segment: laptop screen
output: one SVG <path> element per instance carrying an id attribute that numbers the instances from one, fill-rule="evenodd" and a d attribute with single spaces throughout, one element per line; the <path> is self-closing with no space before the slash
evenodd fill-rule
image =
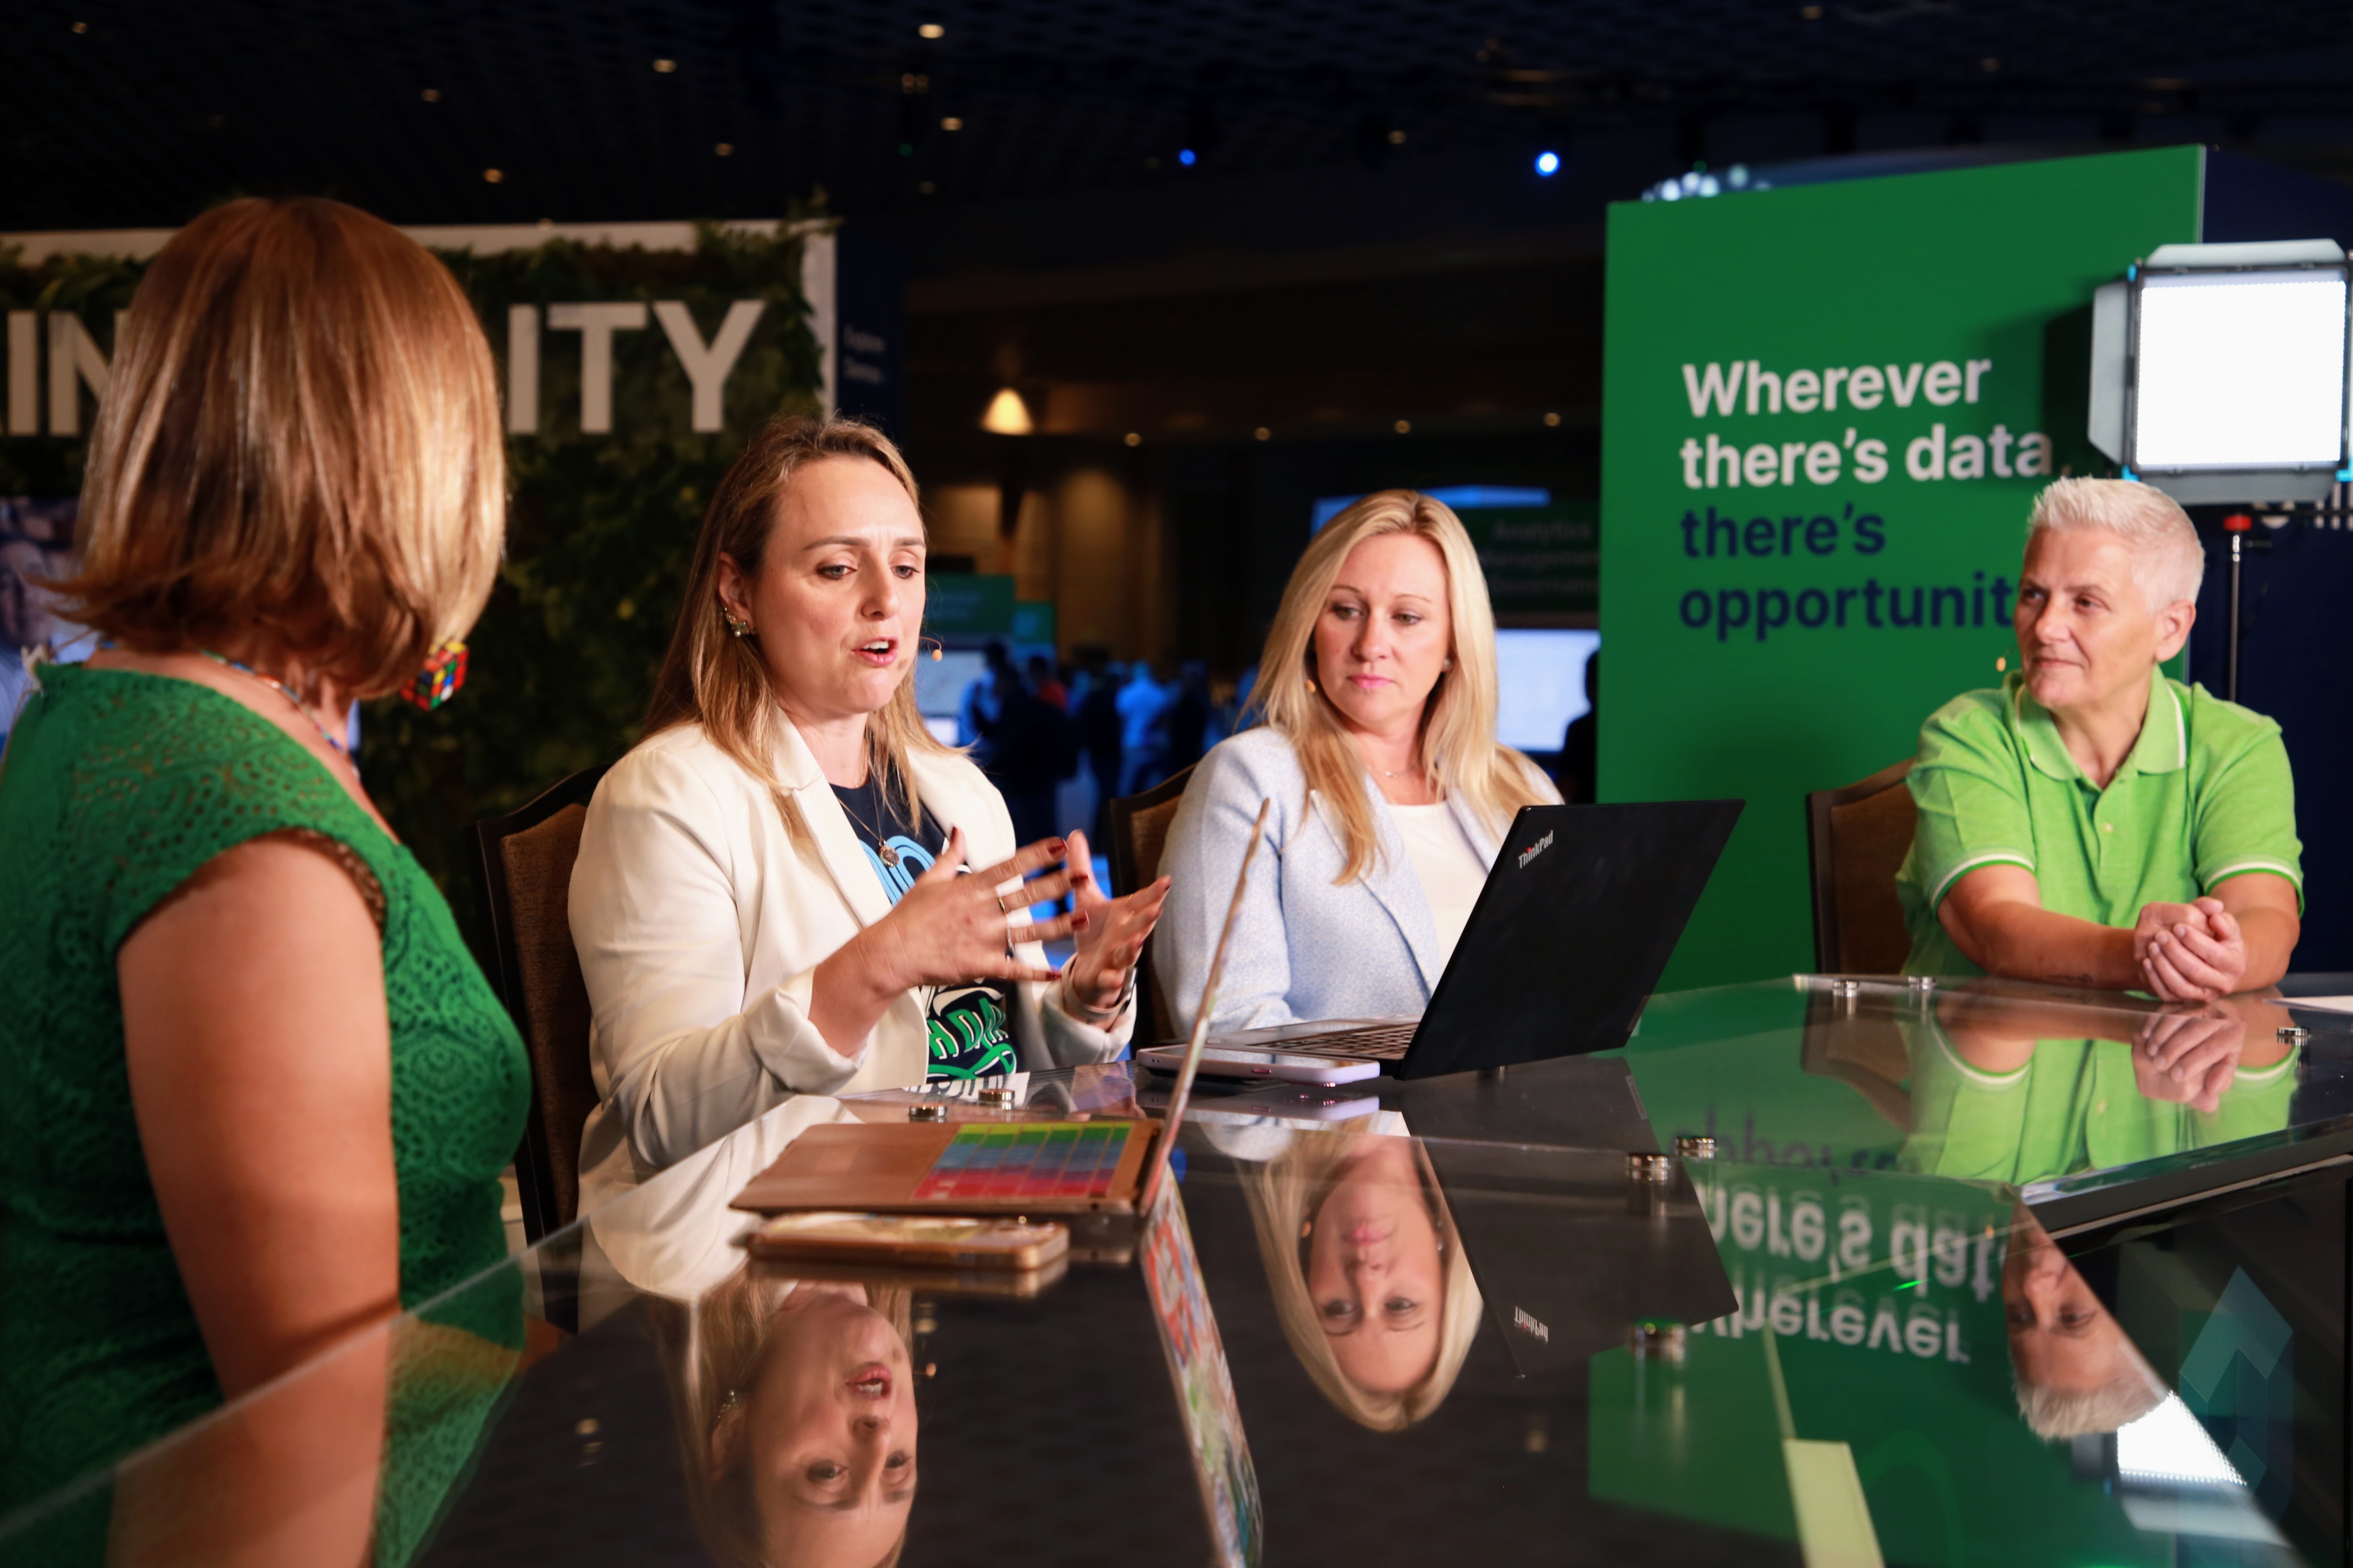
<path id="1" fill-rule="evenodd" d="M 1525 807 L 1515 817 L 1399 1075 L 1419 1078 L 1616 1048 L 1625 1043 L 1669 959 L 1733 829 L 1744 803 L 1717 801 Z"/>

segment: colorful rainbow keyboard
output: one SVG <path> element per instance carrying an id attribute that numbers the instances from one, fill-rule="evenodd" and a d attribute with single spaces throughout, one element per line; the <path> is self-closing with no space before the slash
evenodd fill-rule
<path id="1" fill-rule="evenodd" d="M 1133 1123 L 1105 1122 L 1042 1122 L 961 1126 L 916 1189 L 915 1199 L 1026 1198 L 1083 1198 L 1107 1195 Z"/>

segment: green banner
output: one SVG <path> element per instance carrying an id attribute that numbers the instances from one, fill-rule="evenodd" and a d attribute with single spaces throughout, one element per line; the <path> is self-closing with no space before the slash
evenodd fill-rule
<path id="1" fill-rule="evenodd" d="M 1660 988 L 1712 984 L 1812 968 L 1803 795 L 1855 781 L 1913 753 L 1922 720 L 1960 691 L 1994 685 L 2014 646 L 2009 618 L 2026 515 L 2042 484 L 2095 461 L 2083 439 L 2087 310 L 2093 289 L 2161 243 L 2198 239 L 2204 154 L 2190 147 L 1613 207 L 1609 224 L 1601 558 L 1610 594 L 1602 629 L 1610 658 L 1599 784 L 1605 801 L 1742 796 L 1748 807 Z"/>

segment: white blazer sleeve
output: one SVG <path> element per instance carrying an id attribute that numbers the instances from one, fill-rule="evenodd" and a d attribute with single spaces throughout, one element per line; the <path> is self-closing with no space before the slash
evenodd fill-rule
<path id="1" fill-rule="evenodd" d="M 595 1070 L 598 1089 L 642 1161 L 665 1166 L 744 1126 L 777 1101 L 777 1089 L 828 1094 L 848 1083 L 865 1058 L 839 1055 L 807 1019 L 813 968 L 752 996 L 745 995 L 746 928 L 735 899 L 738 876 L 726 835 L 727 811 L 708 783 L 680 758 L 655 750 L 634 752 L 603 780 L 588 812 L 569 893 L 570 921 L 592 1009 Z"/>
<path id="2" fill-rule="evenodd" d="M 1261 800 L 1271 795 L 1275 802 L 1230 943 L 1213 1025 L 1221 1031 L 1265 1027 L 1297 1022 L 1288 1001 L 1292 977 L 1281 890 L 1285 841 L 1303 805 L 1298 779 L 1263 780 L 1230 741 L 1208 752 L 1191 777 L 1170 832 L 1160 869 L 1172 877 L 1172 888 L 1152 942 L 1155 975 L 1179 1034 L 1190 1032 Z"/>

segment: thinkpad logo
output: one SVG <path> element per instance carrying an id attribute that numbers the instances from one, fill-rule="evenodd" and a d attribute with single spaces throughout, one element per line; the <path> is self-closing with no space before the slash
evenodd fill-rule
<path id="1" fill-rule="evenodd" d="M 1514 1321 L 1515 1326 L 1538 1340 L 1549 1343 L 1549 1331 L 1546 1325 L 1528 1313 L 1525 1309 L 1514 1306 Z"/>
<path id="2" fill-rule="evenodd" d="M 1542 837 L 1533 843 L 1518 858 L 1516 866 L 1524 870 L 1532 860 L 1550 847 L 1554 840 L 1554 834 L 1548 830 Z"/>

